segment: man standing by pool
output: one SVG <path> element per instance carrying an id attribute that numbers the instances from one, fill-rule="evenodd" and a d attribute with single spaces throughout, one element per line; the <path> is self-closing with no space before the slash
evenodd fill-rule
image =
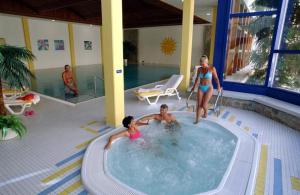
<path id="1" fill-rule="evenodd" d="M 65 87 L 65 93 L 68 94 L 72 93 L 76 96 L 78 95 L 78 91 L 77 86 L 73 78 L 72 72 L 70 67 L 69 65 L 65 65 L 64 68 L 65 69 L 63 73 L 62 72 L 62 77 Z"/>

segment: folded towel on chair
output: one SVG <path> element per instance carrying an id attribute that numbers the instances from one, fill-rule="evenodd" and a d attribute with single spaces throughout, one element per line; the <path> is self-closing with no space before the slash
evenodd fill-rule
<path id="1" fill-rule="evenodd" d="M 158 88 L 146 89 L 141 88 L 134 91 L 134 93 L 138 96 L 145 96 L 158 95 L 162 93 L 162 90 L 156 89 Z"/>

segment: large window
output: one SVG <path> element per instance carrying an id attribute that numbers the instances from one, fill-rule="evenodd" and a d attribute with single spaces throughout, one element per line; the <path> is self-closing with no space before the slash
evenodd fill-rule
<path id="1" fill-rule="evenodd" d="M 278 61 L 274 78 L 273 87 L 276 87 L 293 91 L 300 93 L 300 54 L 279 54 Z"/>
<path id="2" fill-rule="evenodd" d="M 300 0 L 230 0 L 218 5 L 218 17 L 215 53 L 221 55 L 215 55 L 214 62 L 221 79 L 224 89 L 265 95 L 276 98 L 299 105 L 300 93 Z"/>
<path id="3" fill-rule="evenodd" d="M 277 4 L 273 2 L 260 0 L 244 0 L 233 0 L 232 11 L 230 18 L 227 43 L 227 49 L 226 58 L 223 75 L 223 80 L 225 81 L 256 85 L 265 85 L 269 62 L 269 56 L 271 52 L 271 48 L 273 37 L 276 18 L 276 11 L 274 10 Z M 274 11 L 263 11 L 255 12 L 258 10 L 272 10 Z"/>
<path id="4" fill-rule="evenodd" d="M 282 19 L 283 21 L 278 27 L 277 43 L 279 43 L 275 45 L 272 67 L 273 65 L 273 74 L 271 74 L 270 82 L 269 86 L 276 88 L 278 88 L 300 93 L 300 0 L 291 0 L 283 4 L 281 20 Z"/>
<path id="5" fill-rule="evenodd" d="M 280 1 L 278 0 L 233 0 L 232 2 L 232 6 L 231 13 L 244 13 L 249 12 L 266 11 L 274 10 L 277 8 Z"/>
<path id="6" fill-rule="evenodd" d="M 300 0 L 291 0 L 290 4 L 288 4 L 287 11 L 285 19 L 283 34 L 281 42 L 281 49 L 300 50 Z"/>

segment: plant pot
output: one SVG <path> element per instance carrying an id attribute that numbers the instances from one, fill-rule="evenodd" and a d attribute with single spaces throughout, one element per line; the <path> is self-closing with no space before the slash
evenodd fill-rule
<path id="1" fill-rule="evenodd" d="M 124 59 L 124 66 L 127 66 L 128 62 L 128 59 Z"/>
<path id="2" fill-rule="evenodd" d="M 0 131 L 0 140 L 7 140 L 12 139 L 18 136 L 18 134 L 14 131 L 10 129 L 9 129 L 6 136 L 3 138 L 2 135 L 2 131 Z"/>

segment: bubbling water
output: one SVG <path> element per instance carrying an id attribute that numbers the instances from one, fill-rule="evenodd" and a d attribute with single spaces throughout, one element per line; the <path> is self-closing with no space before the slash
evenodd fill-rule
<path id="1" fill-rule="evenodd" d="M 209 191 L 217 188 L 223 177 L 227 169 L 234 152 L 237 141 L 237 137 L 224 128 L 214 123 L 207 121 L 202 121 L 197 125 L 192 124 L 193 119 L 189 116 L 176 115 L 179 124 L 167 124 L 154 121 L 150 125 L 141 127 L 140 130 L 143 136 L 137 140 L 131 141 L 127 138 L 123 138 L 115 142 L 107 155 L 107 160 L 106 164 L 109 174 L 120 182 L 146 194 L 194 194 Z"/>

